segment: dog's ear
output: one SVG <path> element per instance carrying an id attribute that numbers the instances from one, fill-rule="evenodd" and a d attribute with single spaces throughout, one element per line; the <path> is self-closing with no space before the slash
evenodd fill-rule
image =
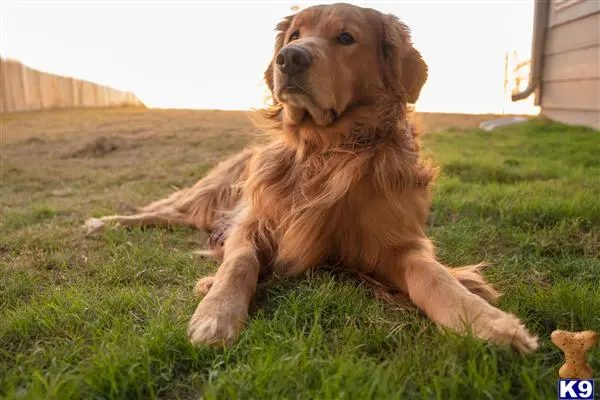
<path id="1" fill-rule="evenodd" d="M 405 101 L 409 103 L 415 103 L 419 97 L 421 90 L 427 79 L 428 75 L 428 67 L 422 58 L 421 54 L 413 47 L 409 28 L 394 15 L 385 15 L 383 18 L 382 41 L 383 73 L 386 85 L 397 92 L 402 94 Z"/>
<path id="2" fill-rule="evenodd" d="M 269 64 L 267 68 L 264 73 L 264 78 L 271 93 L 273 92 L 274 85 L 273 80 L 273 60 L 279 52 L 283 46 L 285 39 L 285 35 L 290 26 L 295 14 L 284 17 L 284 19 L 277 24 L 275 28 L 275 32 L 277 32 L 274 48 L 274 55 L 272 60 Z"/>
<path id="3" fill-rule="evenodd" d="M 416 49 L 412 48 L 411 49 L 408 54 L 403 57 L 402 64 L 402 75 L 401 80 L 407 94 L 407 103 L 414 103 L 418 100 L 421 90 L 427 79 L 428 75 L 428 67 L 421 55 Z"/>

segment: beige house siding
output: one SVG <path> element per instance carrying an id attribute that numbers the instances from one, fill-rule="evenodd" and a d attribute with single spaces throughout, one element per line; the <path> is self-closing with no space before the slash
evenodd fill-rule
<path id="1" fill-rule="evenodd" d="M 557 26 L 595 13 L 600 12 L 600 2 L 597 0 L 551 0 L 552 4 L 549 17 L 548 24 L 549 27 Z"/>
<path id="2" fill-rule="evenodd" d="M 560 53 L 570 50 L 598 46 L 600 43 L 600 36 L 599 32 L 600 22 L 600 12 L 575 21 L 561 25 L 548 28 L 546 39 L 545 54 L 551 54 Z"/>
<path id="3" fill-rule="evenodd" d="M 548 108 L 545 108 L 543 114 L 549 119 L 562 122 L 567 124 L 578 125 L 582 125 L 599 129 L 598 120 L 599 115 L 597 111 L 568 110 Z"/>
<path id="4" fill-rule="evenodd" d="M 553 1 L 548 22 L 541 81 L 540 100 L 542 114 L 552 119 L 571 124 L 580 124 L 600 129 L 600 0 L 564 0 L 562 1 Z"/>
<path id="5" fill-rule="evenodd" d="M 600 76 L 599 67 L 600 69 L 600 46 L 578 49 L 563 53 L 559 53 L 545 56 L 545 60 L 544 81 L 568 80 L 587 79 L 594 79 Z"/>
<path id="6" fill-rule="evenodd" d="M 542 97 L 542 107 L 567 109 L 596 111 L 600 113 L 600 79 L 579 79 L 575 80 L 566 80 L 545 82 L 543 86 Z"/>

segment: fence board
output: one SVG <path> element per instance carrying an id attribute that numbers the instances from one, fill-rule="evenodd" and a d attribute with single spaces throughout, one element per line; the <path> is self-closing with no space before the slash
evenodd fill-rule
<path id="1" fill-rule="evenodd" d="M 142 102 L 132 93 L 118 90 L 91 82 L 39 71 L 24 65 L 18 61 L 0 58 L 0 112 L 8 112 L 55 108 L 99 107 L 144 106 Z"/>

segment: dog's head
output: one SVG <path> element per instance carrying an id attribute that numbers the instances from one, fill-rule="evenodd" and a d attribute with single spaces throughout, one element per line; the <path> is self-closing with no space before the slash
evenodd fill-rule
<path id="1" fill-rule="evenodd" d="M 283 117 L 286 124 L 299 125 L 311 119 L 318 126 L 327 126 L 342 118 L 349 109 L 376 104 L 383 96 L 398 104 L 414 103 L 418 99 L 421 89 L 427 78 L 427 67 L 420 54 L 412 45 L 408 28 L 394 16 L 383 14 L 375 10 L 344 4 L 310 7 L 294 15 L 288 16 L 276 26 L 277 35 L 274 56 L 265 73 L 265 79 L 275 101 L 283 107 Z"/>

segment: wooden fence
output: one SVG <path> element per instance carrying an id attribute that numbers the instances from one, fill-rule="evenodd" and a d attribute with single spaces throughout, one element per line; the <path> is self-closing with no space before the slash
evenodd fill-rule
<path id="1" fill-rule="evenodd" d="M 15 60 L 0 58 L 0 113 L 10 112 L 57 108 L 132 106 L 143 106 L 143 104 L 133 93 L 121 91 L 105 86 L 82 80 L 46 73 L 30 68 Z"/>

